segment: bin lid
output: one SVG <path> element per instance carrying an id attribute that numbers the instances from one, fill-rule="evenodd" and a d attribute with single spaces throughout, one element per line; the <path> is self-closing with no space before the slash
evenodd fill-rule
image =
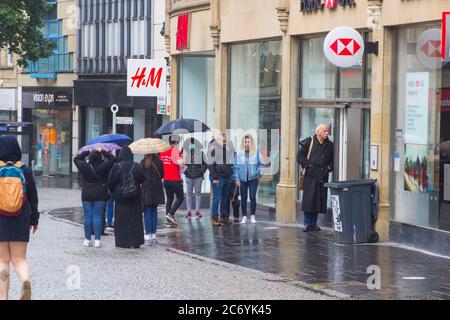
<path id="1" fill-rule="evenodd" d="M 343 188 L 348 188 L 353 186 L 370 185 L 374 184 L 378 180 L 374 179 L 362 179 L 358 180 L 339 181 L 327 183 L 324 184 L 325 187 L 340 189 Z"/>

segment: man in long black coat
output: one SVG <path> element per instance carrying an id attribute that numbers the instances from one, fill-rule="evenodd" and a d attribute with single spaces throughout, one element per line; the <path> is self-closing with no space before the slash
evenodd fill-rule
<path id="1" fill-rule="evenodd" d="M 318 213 L 327 213 L 327 190 L 323 184 L 328 182 L 329 174 L 333 169 L 334 154 L 333 149 L 333 142 L 328 139 L 329 127 L 325 124 L 320 124 L 316 130 L 316 134 L 301 141 L 299 151 L 297 155 L 297 161 L 302 167 L 306 169 L 303 192 L 302 207 L 304 214 L 304 232 L 321 230 L 317 225 Z M 313 143 L 309 159 L 308 154 L 311 143 Z"/>

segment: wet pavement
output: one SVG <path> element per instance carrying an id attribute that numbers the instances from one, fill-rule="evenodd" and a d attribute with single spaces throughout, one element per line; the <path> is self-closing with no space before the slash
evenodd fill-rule
<path id="1" fill-rule="evenodd" d="M 326 229 L 319 232 L 303 233 L 300 225 L 292 226 L 280 225 L 270 221 L 261 221 L 268 217 L 260 216 L 256 224 L 236 224 L 218 227 L 212 227 L 206 209 L 203 218 L 190 220 L 183 218 L 184 212 L 177 213 L 179 224 L 177 228 L 168 227 L 165 222 L 164 213 L 159 211 L 159 244 L 193 254 L 281 276 L 289 280 L 304 282 L 318 289 L 332 289 L 350 296 L 355 299 L 414 299 L 421 300 L 450 299 L 450 258 L 435 256 L 404 248 L 388 243 L 352 245 L 343 245 L 335 243 L 332 230 Z M 82 224 L 82 215 L 81 208 L 53 209 L 49 214 Z M 380 289 L 369 289 L 366 283 L 376 284 L 372 277 L 375 269 L 380 271 Z"/>

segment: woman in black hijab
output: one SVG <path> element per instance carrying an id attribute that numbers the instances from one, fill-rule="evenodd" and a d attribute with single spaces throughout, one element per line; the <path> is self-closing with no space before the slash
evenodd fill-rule
<path id="1" fill-rule="evenodd" d="M 26 257 L 27 245 L 29 241 L 30 228 L 34 234 L 37 231 L 39 218 L 38 205 L 38 197 L 33 175 L 32 170 L 20 163 L 22 152 L 15 136 L 0 136 L 0 162 L 0 168 L 5 168 L 7 163 L 14 165 L 22 170 L 25 181 L 25 197 L 21 212 L 17 215 L 11 216 L 0 215 L 0 300 L 4 299 L 8 299 L 10 269 L 9 266 L 12 261 L 16 272 L 22 281 L 22 289 L 21 300 L 27 300 L 31 299 L 31 284 L 29 280 L 29 264 Z M 5 196 L 0 194 L 1 197 Z"/>
<path id="2" fill-rule="evenodd" d="M 115 163 L 111 171 L 108 182 L 109 190 L 114 193 L 116 203 L 115 212 L 115 220 L 114 227 L 116 247 L 127 248 L 139 248 L 144 242 L 144 235 L 143 216 L 141 192 L 143 183 L 145 179 L 143 171 L 140 165 L 133 161 L 133 154 L 128 146 L 124 146 L 120 152 L 118 158 L 118 162 Z M 124 178 L 131 182 L 129 175 L 131 175 L 136 190 L 131 197 L 124 197 Z"/>

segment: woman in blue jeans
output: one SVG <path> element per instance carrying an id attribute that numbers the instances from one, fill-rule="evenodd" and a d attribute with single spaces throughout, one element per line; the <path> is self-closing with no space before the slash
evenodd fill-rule
<path id="1" fill-rule="evenodd" d="M 256 149 L 253 137 L 249 134 L 245 134 L 242 140 L 241 149 L 236 155 L 234 167 L 234 178 L 238 187 L 240 187 L 241 201 L 241 208 L 243 217 L 240 224 L 245 224 L 247 221 L 247 200 L 248 194 L 250 195 L 251 223 L 256 223 L 255 213 L 256 211 L 256 195 L 258 186 L 259 178 L 261 175 L 264 165 L 260 162 L 261 157 Z"/>
<path id="2" fill-rule="evenodd" d="M 108 198 L 108 193 L 106 183 L 108 175 L 114 163 L 114 156 L 106 151 L 97 149 L 90 152 L 88 151 L 81 153 L 74 158 L 74 162 L 80 173 L 82 181 L 82 200 L 84 215 L 84 219 L 85 237 L 84 246 L 87 247 L 91 246 L 91 231 L 93 227 L 95 237 L 94 246 L 98 248 L 101 247 L 101 236 L 103 229 L 105 209 Z"/>
<path id="3" fill-rule="evenodd" d="M 144 240 L 148 241 L 152 240 L 156 240 L 157 220 L 157 211 L 158 205 L 165 203 L 164 192 L 162 181 L 162 177 L 164 176 L 164 166 L 159 157 L 159 155 L 147 154 L 140 164 L 144 172 L 145 180 L 143 184 L 142 199 L 144 211 L 144 230 L 145 228 Z"/>

